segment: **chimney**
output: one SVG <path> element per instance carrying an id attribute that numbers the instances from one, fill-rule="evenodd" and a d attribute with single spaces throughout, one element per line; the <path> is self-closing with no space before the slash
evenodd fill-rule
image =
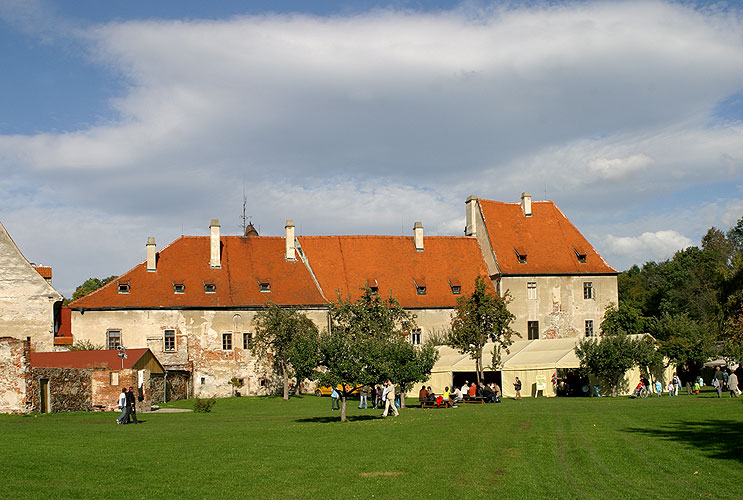
<path id="1" fill-rule="evenodd" d="M 220 224 L 218 219 L 212 219 L 210 225 L 210 267 L 214 269 L 221 269 L 221 258 L 220 235 Z"/>
<path id="2" fill-rule="evenodd" d="M 154 237 L 148 237 L 146 245 L 147 259 L 147 272 L 156 272 L 156 243 Z"/>
<path id="3" fill-rule="evenodd" d="M 424 251 L 423 238 L 423 226 L 421 222 L 415 222 L 413 230 L 414 234 L 414 239 L 416 251 Z"/>
<path id="4" fill-rule="evenodd" d="M 467 198 L 466 203 L 466 219 L 465 236 L 477 236 L 476 226 L 477 204 L 478 199 L 476 195 L 472 195 Z"/>
<path id="5" fill-rule="evenodd" d="M 523 212 L 526 217 L 531 217 L 532 215 L 531 194 L 528 192 L 523 192 L 521 195 L 521 207 Z"/>
<path id="6" fill-rule="evenodd" d="M 296 260 L 295 248 L 295 226 L 293 220 L 287 220 L 285 227 L 285 256 L 286 260 L 291 261 Z"/>

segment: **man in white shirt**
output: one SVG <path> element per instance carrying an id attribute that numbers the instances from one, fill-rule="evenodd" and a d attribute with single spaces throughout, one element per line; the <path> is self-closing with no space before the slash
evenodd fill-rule
<path id="1" fill-rule="evenodd" d="M 385 418 L 388 414 L 391 407 L 394 412 L 395 416 L 400 416 L 395 404 L 395 393 L 394 386 L 388 379 L 385 383 L 385 389 L 383 393 L 383 399 L 385 402 L 385 412 L 381 415 Z"/>
<path id="2" fill-rule="evenodd" d="M 126 396 L 127 390 L 125 386 L 119 395 L 119 406 L 122 410 L 122 414 L 116 420 L 117 424 L 125 424 L 129 413 L 129 408 L 127 404 L 127 400 Z"/>

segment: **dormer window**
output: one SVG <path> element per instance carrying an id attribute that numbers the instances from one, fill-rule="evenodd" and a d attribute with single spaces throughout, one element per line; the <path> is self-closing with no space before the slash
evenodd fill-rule
<path id="1" fill-rule="evenodd" d="M 426 286 L 425 279 L 421 278 L 417 279 L 414 279 L 414 282 L 416 290 L 416 294 L 419 295 L 425 295 L 427 294 L 427 290 Z"/>
<path id="2" fill-rule="evenodd" d="M 518 247 L 520 248 L 514 248 L 517 257 L 518 263 L 527 263 L 527 255 L 526 250 L 522 247 Z"/>
<path id="3" fill-rule="evenodd" d="M 261 279 L 259 279 L 259 290 L 262 292 L 270 292 L 271 290 L 271 284 L 269 279 L 265 278 Z"/>
<path id="4" fill-rule="evenodd" d="M 581 249 L 575 248 L 573 248 L 579 263 L 586 263 L 586 258 L 587 256 L 586 252 Z"/>
<path id="5" fill-rule="evenodd" d="M 184 294 L 185 292 L 185 284 L 182 282 L 173 282 L 173 287 L 175 295 L 176 294 Z"/>
<path id="6" fill-rule="evenodd" d="M 129 281 L 125 281 L 123 282 L 119 282 L 118 285 L 118 293 L 121 294 L 128 294 L 130 291 L 130 285 Z"/>
<path id="7" fill-rule="evenodd" d="M 451 291 L 453 295 L 460 295 L 461 293 L 461 283 L 458 279 L 454 278 L 449 278 L 449 283 Z"/>
<path id="8" fill-rule="evenodd" d="M 210 283 L 204 282 L 204 291 L 205 293 L 209 293 L 211 294 L 216 293 L 216 286 L 214 283 Z"/>
<path id="9" fill-rule="evenodd" d="M 370 289 L 371 295 L 378 295 L 379 291 L 379 288 L 377 280 L 373 278 L 368 278 L 366 281 L 366 286 Z"/>

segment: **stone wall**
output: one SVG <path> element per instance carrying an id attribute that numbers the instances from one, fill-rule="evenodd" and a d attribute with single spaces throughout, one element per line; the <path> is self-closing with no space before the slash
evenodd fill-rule
<path id="1" fill-rule="evenodd" d="M 186 371 L 167 371 L 167 401 L 179 400 L 188 398 L 191 392 L 189 388 L 190 378 L 190 373 Z M 165 396 L 165 377 L 162 375 L 152 375 L 150 379 L 151 394 L 153 404 L 161 403 L 166 401 Z"/>
<path id="2" fill-rule="evenodd" d="M 33 411 L 41 411 L 40 382 L 43 378 L 49 380 L 49 413 L 72 411 L 88 411 L 92 410 L 91 391 L 92 369 L 34 367 L 31 370 L 31 382 L 28 386 L 28 397 Z"/>
<path id="3" fill-rule="evenodd" d="M 30 410 L 27 395 L 27 386 L 30 380 L 31 372 L 29 361 L 29 343 L 15 338 L 3 337 L 0 340 L 0 413 L 22 413 Z"/>

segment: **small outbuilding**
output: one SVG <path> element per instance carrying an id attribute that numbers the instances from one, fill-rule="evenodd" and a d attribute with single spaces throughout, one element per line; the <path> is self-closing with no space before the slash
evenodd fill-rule
<path id="1" fill-rule="evenodd" d="M 63 352 L 33 352 L 29 354 L 30 364 L 30 381 L 27 390 L 27 405 L 32 411 L 47 412 L 82 411 L 100 410 L 105 411 L 117 410 L 118 405 L 118 397 L 122 387 L 134 387 L 137 398 L 137 411 L 150 411 L 152 402 L 151 375 L 163 375 L 164 368 L 148 348 L 122 350 L 114 350 L 69 351 Z"/>

